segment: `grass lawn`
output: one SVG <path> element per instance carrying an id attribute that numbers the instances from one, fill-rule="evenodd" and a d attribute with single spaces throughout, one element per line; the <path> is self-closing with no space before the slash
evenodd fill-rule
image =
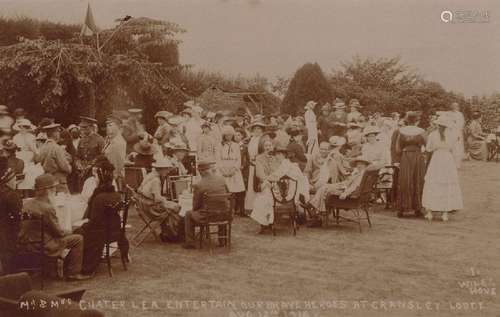
<path id="1" fill-rule="evenodd" d="M 371 316 L 500 316 L 500 301 L 495 289 L 500 282 L 500 163 L 465 162 L 460 172 L 465 209 L 453 215 L 447 224 L 437 220 L 430 223 L 422 219 L 408 218 L 398 219 L 393 212 L 377 209 L 372 215 L 373 227 L 360 234 L 356 225 L 348 224 L 326 228 L 301 228 L 294 238 L 285 229 L 275 237 L 271 235 L 257 235 L 258 225 L 248 218 L 237 218 L 234 223 L 232 248 L 230 253 L 218 249 L 212 256 L 205 250 L 183 250 L 180 245 L 159 243 L 150 238 L 139 247 L 131 247 L 132 261 L 128 271 L 123 271 L 119 258 L 113 261 L 115 277 L 109 278 L 105 264 L 101 265 L 99 274 L 92 281 L 77 283 L 54 281 L 49 283 L 48 290 L 55 290 L 73 287 L 87 287 L 83 307 L 102 307 L 107 316 Z M 139 228 L 139 221 L 132 209 L 130 237 Z M 480 286 L 494 295 L 476 294 Z M 200 301 L 218 301 L 206 303 L 214 308 L 204 309 Z M 220 307 L 236 305 L 236 309 L 224 309 Z M 187 305 L 182 309 L 175 309 L 180 304 Z M 258 304 L 261 308 L 251 308 Z"/>

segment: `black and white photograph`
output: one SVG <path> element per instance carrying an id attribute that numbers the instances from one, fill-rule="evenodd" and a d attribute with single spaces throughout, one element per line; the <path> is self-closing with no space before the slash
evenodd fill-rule
<path id="1" fill-rule="evenodd" d="M 0 0 L 0 317 L 159 317 L 324 317 L 335 316 L 358 317 L 500 317 L 500 300 L 497 289 L 500 273 L 500 2 L 493 0 L 379 0 Z"/>

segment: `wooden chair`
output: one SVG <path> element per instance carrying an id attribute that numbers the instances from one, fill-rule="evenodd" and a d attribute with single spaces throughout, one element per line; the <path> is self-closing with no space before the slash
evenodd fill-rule
<path id="1" fill-rule="evenodd" d="M 178 202 L 179 197 L 184 190 L 192 191 L 193 175 L 183 175 L 179 176 L 167 176 L 167 193 L 166 197 L 172 201 Z"/>
<path id="2" fill-rule="evenodd" d="M 390 209 L 390 207 L 393 202 L 393 192 L 396 185 L 395 183 L 396 179 L 396 173 L 398 172 L 398 168 L 395 166 L 389 165 L 385 166 L 379 170 L 378 178 L 375 186 L 376 190 L 377 198 L 380 198 L 385 204 L 385 209 Z"/>
<path id="3" fill-rule="evenodd" d="M 488 149 L 488 154 L 487 161 L 491 161 L 496 160 L 494 161 L 499 162 L 500 156 L 500 133 L 495 133 L 495 138 L 490 141 L 487 145 Z"/>
<path id="4" fill-rule="evenodd" d="M 370 202 L 378 179 L 378 170 L 369 171 L 367 170 L 362 177 L 359 196 L 355 197 L 348 197 L 342 200 L 336 195 L 331 195 L 326 198 L 326 208 L 332 210 L 337 224 L 339 224 L 341 219 L 345 221 L 357 223 L 359 227 L 359 231 L 362 232 L 361 221 L 366 219 L 371 228 L 371 221 L 369 215 Z M 340 215 L 340 210 L 350 211 L 354 214 L 354 218 L 345 217 Z M 364 212 L 365 217 L 360 216 Z"/>
<path id="5" fill-rule="evenodd" d="M 199 236 L 199 248 L 202 249 L 204 239 L 208 240 L 208 245 L 210 253 L 212 253 L 212 241 L 211 236 L 218 235 L 218 238 L 224 240 L 224 247 L 229 250 L 231 246 L 231 234 L 234 205 L 234 195 L 230 193 L 223 194 L 214 194 L 210 195 L 206 194 L 203 196 L 204 204 L 207 213 L 212 214 L 207 221 L 197 224 L 200 229 Z M 219 235 L 219 229 L 223 228 L 225 234 Z M 221 202 L 225 200 L 225 204 L 219 203 L 215 204 L 211 202 Z M 213 231 L 211 229 L 215 227 L 217 230 Z M 224 211 L 220 209 L 225 208 Z"/>
<path id="6" fill-rule="evenodd" d="M 135 190 L 137 190 L 142 182 L 144 178 L 146 172 L 144 168 L 134 167 L 130 166 L 126 166 L 125 168 L 125 172 L 124 183 Z"/>
<path id="7" fill-rule="evenodd" d="M 21 216 L 21 222 L 30 223 L 34 226 L 39 226 L 40 230 L 40 240 L 32 241 L 24 243 L 18 243 L 21 250 L 18 250 L 14 260 L 16 264 L 16 272 L 40 273 L 40 289 L 44 289 L 44 279 L 47 273 L 47 267 L 56 268 L 59 279 L 63 277 L 63 264 L 64 258 L 59 256 L 51 257 L 45 254 L 45 236 L 44 219 L 43 215 L 38 217 L 28 213 L 23 212 Z M 34 249 L 40 250 L 35 252 Z"/>
<path id="8" fill-rule="evenodd" d="M 130 187 L 128 187 L 132 194 L 132 202 L 135 204 L 136 210 L 141 220 L 143 221 L 144 225 L 139 231 L 132 239 L 138 247 L 151 233 L 157 241 L 162 242 L 156 231 L 167 218 L 169 213 L 157 213 L 154 211 L 155 203 L 152 199 L 146 196 Z"/>
<path id="9" fill-rule="evenodd" d="M 105 256 L 108 268 L 109 277 L 113 276 L 111 263 L 110 248 L 111 243 L 117 243 L 120 254 L 123 267 L 126 272 L 127 270 L 127 264 L 129 260 L 128 255 L 128 250 L 122 250 L 120 247 L 120 242 L 126 240 L 126 228 L 128 217 L 128 212 L 131 200 L 129 198 L 126 192 L 124 199 L 111 206 L 107 206 L 106 210 L 108 214 L 106 218 L 106 231 L 105 252 Z M 121 218 L 120 231 L 116 233 L 117 232 L 112 232 L 111 223 L 111 216 L 114 214 L 120 214 Z"/>
<path id="10" fill-rule="evenodd" d="M 284 216 L 288 217 L 290 228 L 295 237 L 298 228 L 297 219 L 298 212 L 295 200 L 297 193 L 298 181 L 286 175 L 275 182 L 271 182 L 271 191 L 273 199 L 273 205 L 274 221 L 271 226 L 273 234 L 276 235 L 276 231 L 275 224 Z"/>

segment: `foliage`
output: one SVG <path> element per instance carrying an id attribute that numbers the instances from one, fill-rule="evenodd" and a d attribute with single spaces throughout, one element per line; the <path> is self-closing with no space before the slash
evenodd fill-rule
<path id="1" fill-rule="evenodd" d="M 74 38 L 75 34 L 79 33 L 81 26 L 73 24 L 56 23 L 48 21 L 41 21 L 27 17 L 21 16 L 12 18 L 0 17 L 0 46 L 12 45 L 23 39 L 28 39 L 32 40 L 42 38 L 49 40 L 55 40 L 68 41 Z"/>
<path id="2" fill-rule="evenodd" d="M 424 126 L 429 115 L 438 110 L 445 110 L 452 102 L 457 101 L 465 108 L 466 104 L 463 96 L 447 91 L 438 83 L 425 80 L 420 76 L 401 63 L 400 58 L 363 59 L 357 56 L 350 62 L 341 64 L 341 70 L 334 71 L 329 79 L 334 96 L 341 98 L 347 101 L 354 98 L 359 100 L 365 112 L 381 112 L 387 114 L 394 112 L 399 112 L 403 113 L 409 110 L 422 111 L 424 120 Z"/>
<path id="3" fill-rule="evenodd" d="M 294 76 L 290 81 L 288 89 L 284 98 L 282 108 L 285 113 L 294 114 L 292 115 L 298 114 L 302 111 L 304 106 L 308 101 L 313 100 L 319 103 L 332 102 L 332 93 L 331 88 L 320 67 L 317 63 L 307 63 L 297 70 Z"/>
<path id="4" fill-rule="evenodd" d="M 141 20 L 144 24 L 131 23 L 133 29 L 124 29 L 120 31 L 119 45 L 115 43 L 110 33 L 102 38 L 110 44 L 99 52 L 95 47 L 96 41 L 87 38 L 84 43 L 64 43 L 60 41 L 34 40 L 26 40 L 14 45 L 0 47 L 0 77 L 6 79 L 0 82 L 0 103 L 4 103 L 12 107 L 24 107 L 35 119 L 45 116 L 55 117 L 57 121 L 66 124 L 76 121 L 78 115 L 95 115 L 98 120 L 103 121 L 104 117 L 114 110 L 135 107 L 143 108 L 147 128 L 154 129 L 153 115 L 160 109 L 174 110 L 178 104 L 182 103 L 190 97 L 174 85 L 169 77 L 181 67 L 174 59 L 164 63 L 154 60 L 142 50 L 150 45 L 159 45 L 158 39 L 160 33 L 169 36 L 178 32 L 176 28 L 170 29 L 168 23 L 151 31 L 151 20 Z M 126 43 L 123 38 L 137 37 L 138 41 Z M 175 41 L 165 40 L 166 45 L 172 45 Z M 123 43 L 127 44 L 126 49 L 118 49 Z"/>

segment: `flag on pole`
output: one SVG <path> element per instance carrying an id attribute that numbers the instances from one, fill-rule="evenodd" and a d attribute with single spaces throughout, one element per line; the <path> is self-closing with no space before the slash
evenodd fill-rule
<path id="1" fill-rule="evenodd" d="M 90 5 L 90 3 L 89 3 L 82 28 L 80 36 L 81 37 L 86 34 L 89 29 L 91 33 L 92 34 L 98 34 L 100 29 L 96 26 L 95 22 Z"/>

